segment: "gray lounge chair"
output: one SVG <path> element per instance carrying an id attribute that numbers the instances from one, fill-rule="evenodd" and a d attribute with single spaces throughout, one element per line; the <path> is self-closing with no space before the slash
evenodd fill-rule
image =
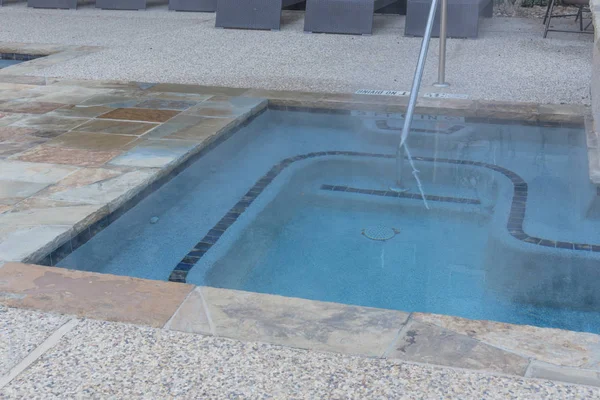
<path id="1" fill-rule="evenodd" d="M 304 32 L 327 33 L 356 34 L 368 35 L 372 34 L 373 16 L 375 11 L 398 1 L 399 0 L 307 0 L 305 18 Z"/>
<path id="2" fill-rule="evenodd" d="M 447 36 L 455 38 L 476 38 L 478 34 L 480 16 L 491 18 L 493 14 L 493 0 L 448 0 L 447 29 Z M 405 36 L 423 36 L 424 31 L 431 3 L 431 0 L 408 0 L 405 29 Z M 439 27 L 440 9 L 438 8 L 435 19 L 432 34 L 435 37 L 439 36 Z"/>
<path id="3" fill-rule="evenodd" d="M 215 12 L 217 5 L 217 0 L 169 0 L 169 10 L 180 11 L 205 12 Z"/>
<path id="4" fill-rule="evenodd" d="M 146 0 L 96 0 L 96 8 L 118 10 L 146 10 Z"/>
<path id="5" fill-rule="evenodd" d="M 76 0 L 28 0 L 27 3 L 28 7 L 37 8 L 65 9 L 76 9 L 78 1 Z M 0 0 L 0 6 L 2 1 Z"/>
<path id="6" fill-rule="evenodd" d="M 221 28 L 261 29 L 266 30 L 280 30 L 281 14 L 283 8 L 298 3 L 302 2 L 305 0 L 217 0 L 216 21 L 215 26 Z"/>

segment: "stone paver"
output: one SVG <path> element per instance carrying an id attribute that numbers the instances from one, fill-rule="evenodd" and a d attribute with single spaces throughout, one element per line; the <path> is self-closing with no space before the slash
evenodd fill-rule
<path id="1" fill-rule="evenodd" d="M 69 148 L 84 149 L 95 151 L 105 151 L 118 150 L 123 148 L 128 144 L 133 142 L 136 138 L 132 136 L 113 134 L 108 135 L 74 131 L 66 133 L 46 143 L 47 146 L 53 146 Z"/>
<path id="2" fill-rule="evenodd" d="M 545 363 L 535 360 L 533 360 L 528 368 L 526 376 L 528 377 L 568 382 L 578 384 L 600 387 L 600 372 L 597 370 L 589 370 L 557 366 L 552 364 Z"/>
<path id="3" fill-rule="evenodd" d="M 153 110 L 147 109 L 125 108 L 119 108 L 102 115 L 98 117 L 100 118 L 137 121 L 158 122 L 165 122 L 179 113 L 179 111 L 169 110 Z"/>
<path id="4" fill-rule="evenodd" d="M 37 163 L 50 163 L 71 165 L 85 167 L 97 167 L 104 164 L 120 154 L 119 150 L 102 151 L 92 151 L 85 149 L 62 148 L 58 147 L 42 145 L 17 155 L 19 160 Z"/>
<path id="5" fill-rule="evenodd" d="M 479 321 L 443 315 L 414 313 L 413 318 L 414 320 L 432 324 L 475 339 L 487 344 L 508 350 L 516 354 L 559 365 L 582 368 L 594 368 L 600 370 L 600 336 L 589 333 L 567 331 L 549 328 L 543 329 L 536 327 L 524 325 L 515 325 L 490 321 Z"/>
<path id="6" fill-rule="evenodd" d="M 216 335 L 240 339 L 260 341 L 297 347 L 374 356 L 381 356 L 389 347 L 406 321 L 408 314 L 398 311 L 375 309 L 270 295 L 204 287 L 201 290 Z M 188 318 L 193 319 L 196 314 L 203 311 L 194 306 L 195 312 L 188 313 Z M 172 328 L 177 329 L 176 323 Z"/>
<path id="7" fill-rule="evenodd" d="M 6 263 L 0 269 L 0 292 L 4 293 L 3 303 L 9 306 L 16 306 L 79 315 L 106 320 L 123 321 L 158 327 L 163 327 L 192 289 L 191 285 L 159 281 L 144 280 L 126 277 L 67 270 L 60 268 L 48 268 L 18 263 Z"/>
<path id="8" fill-rule="evenodd" d="M 163 167 L 179 159 L 191 151 L 197 146 L 197 142 L 181 140 L 147 140 L 138 144 L 132 149 L 110 161 L 110 165 L 151 168 L 156 168 Z"/>
<path id="9" fill-rule="evenodd" d="M 97 133 L 112 133 L 124 135 L 134 135 L 139 136 L 156 127 L 156 124 L 139 122 L 117 121 L 111 120 L 93 120 L 79 126 L 74 130 L 79 131 Z"/>
<path id="10" fill-rule="evenodd" d="M 484 370 L 519 375 L 523 375 L 529 363 L 528 359 L 492 346 L 487 345 L 467 336 L 432 325 L 411 321 L 402 332 L 388 357 L 411 361 L 444 365 L 480 370 Z"/>
<path id="11" fill-rule="evenodd" d="M 521 398 L 534 399 L 565 398 L 595 398 L 600 396 L 600 389 L 524 378 L 489 375 L 473 372 L 401 363 L 392 361 L 293 349 L 265 344 L 245 343 L 232 340 L 100 321 L 84 320 L 64 336 L 57 345 L 41 356 L 39 360 L 3 388 L 3 396 L 8 399 L 27 398 L 71 398 L 75 397 L 106 398 L 122 397 L 133 398 L 290 398 L 307 399 L 330 398 L 367 399 L 393 398 L 398 399 L 431 399 L 450 398 L 463 400 Z"/>

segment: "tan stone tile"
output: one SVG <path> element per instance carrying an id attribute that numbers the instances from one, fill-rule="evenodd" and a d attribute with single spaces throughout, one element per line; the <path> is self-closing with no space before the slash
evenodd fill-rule
<path id="1" fill-rule="evenodd" d="M 173 100 L 152 98 L 141 102 L 135 105 L 136 108 L 144 108 L 160 110 L 178 110 L 180 111 L 185 110 L 196 105 L 198 103 L 195 101 L 177 100 Z"/>
<path id="2" fill-rule="evenodd" d="M 21 181 L 27 182 L 52 184 L 57 182 L 74 172 L 79 168 L 75 167 L 40 163 L 31 163 L 14 160 L 0 160 L 0 180 Z"/>
<path id="3" fill-rule="evenodd" d="M 24 136 L 28 136 L 36 131 L 35 129 L 20 127 L 10 126 L 6 127 L 0 127 L 0 142 L 8 140 L 15 140 L 14 137 Z"/>
<path id="4" fill-rule="evenodd" d="M 44 256 L 61 244 L 70 237 L 71 227 L 63 225 L 24 225 L 14 226 L 0 225 L 0 260 L 11 261 L 22 261 L 32 257 L 36 259 Z M 6 215 L 5 212 L 2 216 Z"/>
<path id="5" fill-rule="evenodd" d="M 27 226 L 58 225 L 71 226 L 83 223 L 94 213 L 99 210 L 100 205 L 78 204 L 72 204 L 60 207 L 52 207 L 57 204 L 47 204 L 46 208 L 29 208 L 15 207 L 11 212 L 0 215 L 0 225 L 14 227 Z"/>
<path id="6" fill-rule="evenodd" d="M 76 166 L 94 167 L 102 165 L 110 160 L 120 154 L 120 151 L 91 151 L 80 149 L 71 149 L 42 145 L 19 155 L 17 159 L 24 161 L 45 163 L 66 164 Z"/>
<path id="7" fill-rule="evenodd" d="M 89 118 L 93 118 L 106 113 L 113 110 L 113 109 L 109 107 L 99 106 L 88 106 L 69 105 L 62 107 L 48 113 L 48 115 L 58 116 L 75 117 Z"/>
<path id="8" fill-rule="evenodd" d="M 44 189 L 50 183 L 4 180 L 0 180 L 0 204 L 7 205 L 14 204 Z"/>
<path id="9" fill-rule="evenodd" d="M 203 287 L 201 289 L 216 335 L 246 340 L 270 343 L 302 348 L 372 356 L 381 356 L 392 343 L 408 318 L 408 314 L 403 312 L 345 305 L 231 290 Z M 194 318 L 193 311 L 189 314 L 181 314 L 179 318 Z"/>
<path id="10" fill-rule="evenodd" d="M 161 122 L 164 122 L 179 114 L 179 111 L 169 110 L 138 109 L 132 108 L 119 108 L 109 112 L 98 117 L 98 118 L 109 119 L 116 119 L 136 121 Z"/>
<path id="11" fill-rule="evenodd" d="M 55 200 L 77 203 L 108 205 L 111 212 L 124 202 L 129 199 L 152 182 L 156 177 L 157 170 L 148 168 L 123 173 L 115 177 L 76 187 L 62 186 L 58 189 L 45 197 Z"/>
<path id="12" fill-rule="evenodd" d="M 566 382 L 579 385 L 600 386 L 600 373 L 596 370 L 591 370 L 562 367 L 533 360 L 527 372 L 527 377 L 557 381 Z"/>
<path id="13" fill-rule="evenodd" d="M 323 97 L 324 93 L 309 92 L 291 91 L 265 90 L 267 89 L 249 89 L 240 96 L 248 97 L 252 97 L 272 99 L 280 99 L 317 101 Z"/>
<path id="14" fill-rule="evenodd" d="M 28 117 L 32 115 L 31 114 L 19 113 L 14 113 L 0 112 L 0 127 L 8 126 Z"/>
<path id="15" fill-rule="evenodd" d="M 152 93 L 152 97 L 161 99 L 172 100 L 183 100 L 190 101 L 201 102 L 213 97 L 212 95 L 204 94 L 187 93 L 165 92 L 159 92 L 157 93 Z"/>
<path id="16" fill-rule="evenodd" d="M 59 201 L 38 197 L 30 197 L 23 200 L 12 206 L 12 210 L 16 212 L 20 212 L 29 210 L 40 209 L 47 209 L 65 207 L 70 207 L 74 205 L 78 205 L 78 203 Z"/>
<path id="17" fill-rule="evenodd" d="M 1 82 L 0 80 L 0 90 L 21 90 L 37 88 L 39 86 L 35 85 L 22 84 L 14 83 L 9 83 Z"/>
<path id="18" fill-rule="evenodd" d="M 208 335 L 213 334 L 205 309 L 205 305 L 202 296 L 200 288 L 195 288 L 181 305 L 177 311 L 165 326 L 165 329 L 169 329 L 191 333 L 199 333 Z"/>
<path id="19" fill-rule="evenodd" d="M 66 131 L 76 127 L 90 120 L 86 118 L 70 118 L 47 115 L 43 115 L 41 116 L 34 116 L 20 120 L 16 124 L 23 127 L 29 127 L 41 131 Z"/>
<path id="20" fill-rule="evenodd" d="M 387 358 L 434 364 L 518 375 L 523 376 L 529 363 L 528 359 L 480 342 L 468 336 L 459 334 L 435 325 L 427 324 L 412 320 L 403 331 Z"/>
<path id="21" fill-rule="evenodd" d="M 249 89 L 206 86 L 181 84 L 160 83 L 147 90 L 150 92 L 174 92 L 185 93 L 208 94 L 214 95 L 221 94 L 232 96 L 239 96 Z"/>
<path id="22" fill-rule="evenodd" d="M 583 123 L 585 115 L 589 114 L 589 108 L 582 105 L 572 104 L 558 105 L 549 104 L 545 105 L 539 105 L 539 120 L 543 122 L 549 122 L 568 123 L 579 124 Z"/>
<path id="23" fill-rule="evenodd" d="M 1 214 L 12 209 L 12 207 L 7 205 L 0 205 L 0 214 Z"/>
<path id="24" fill-rule="evenodd" d="M 235 120 L 230 118 L 203 118 L 194 126 L 184 128 L 164 137 L 166 139 L 170 138 L 177 139 L 191 140 L 202 141 L 210 137 L 235 124 Z"/>
<path id="25" fill-rule="evenodd" d="M 538 109 L 538 105 L 534 103 L 512 103 L 493 101 L 478 101 L 477 103 L 476 116 L 481 118 L 504 119 L 508 119 L 529 121 L 533 121 L 537 120 L 539 114 Z"/>
<path id="26" fill-rule="evenodd" d="M 187 128 L 193 127 L 203 121 L 204 117 L 183 114 L 179 114 L 179 115 L 149 131 L 148 133 L 144 134 L 143 138 L 148 139 L 159 139 L 176 133 Z"/>
<path id="27" fill-rule="evenodd" d="M 45 196 L 70 189 L 78 188 L 113 178 L 122 174 L 122 172 L 109 169 L 99 168 L 82 168 L 59 181 L 54 185 L 48 187 L 39 194 Z"/>
<path id="28" fill-rule="evenodd" d="M 75 131 L 81 131 L 95 133 L 114 133 L 124 135 L 134 135 L 138 136 L 143 134 L 149 130 L 155 128 L 159 124 L 150 123 L 136 122 L 96 119 L 88 122 L 76 128 Z"/>
<path id="29" fill-rule="evenodd" d="M 60 268 L 14 263 L 7 263 L 0 270 L 0 292 L 4 293 L 0 301 L 7 306 L 28 308 L 62 313 L 97 319 L 147 325 L 154 327 L 163 327 L 192 289 L 192 285 L 168 282 L 156 281 L 70 270 Z"/>
<path id="30" fill-rule="evenodd" d="M 121 108 L 119 107 L 114 107 L 114 105 L 123 104 L 135 104 L 141 101 L 141 97 L 133 93 L 115 93 L 111 94 L 105 94 L 93 96 L 77 104 L 80 106 L 102 106 L 114 108 Z"/>
<path id="31" fill-rule="evenodd" d="M 48 139 L 43 139 L 31 137 L 27 141 L 26 138 L 20 137 L 18 141 L 10 141 L 0 142 L 0 157 L 6 158 L 7 157 L 14 156 L 34 148 L 39 145 L 46 142 Z"/>
<path id="32" fill-rule="evenodd" d="M 136 140 L 136 136 L 129 136 L 113 134 L 92 133 L 80 132 L 69 132 L 53 139 L 46 143 L 47 146 L 56 146 L 60 147 L 81 149 L 93 151 L 101 151 L 122 150 L 124 146 Z"/>
<path id="33" fill-rule="evenodd" d="M 63 106 L 65 104 L 57 103 L 38 102 L 32 101 L 9 101 L 0 103 L 0 111 L 7 112 L 22 113 L 39 114 L 43 114 L 54 110 Z"/>
<path id="34" fill-rule="evenodd" d="M 586 368 L 600 368 L 600 335 L 523 325 L 516 325 L 490 321 L 481 321 L 441 315 L 416 313 L 412 315 L 414 320 L 436 325 L 460 334 L 467 335 L 490 345 L 505 349 L 520 355 L 559 365 Z"/>

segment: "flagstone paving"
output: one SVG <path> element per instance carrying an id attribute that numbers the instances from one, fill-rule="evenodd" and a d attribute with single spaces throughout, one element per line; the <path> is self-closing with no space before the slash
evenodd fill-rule
<path id="1" fill-rule="evenodd" d="M 4 328 L 10 341 L 18 340 L 21 325 L 37 315 L 41 323 L 32 325 L 33 337 L 19 344 L 0 372 L 0 388 L 13 397 L 28 397 L 33 390 L 41 396 L 59 396 L 72 390 L 88 395 L 111 396 L 129 389 L 114 383 L 115 368 L 138 368 L 129 376 L 139 393 L 154 388 L 143 378 L 154 371 L 143 367 L 134 352 L 171 352 L 175 343 L 201 353 L 207 369 L 199 379 L 186 377 L 175 381 L 171 372 L 181 367 L 186 375 L 199 365 L 184 367 L 165 357 L 166 385 L 185 385 L 184 394 L 241 393 L 252 385 L 243 380 L 228 359 L 239 360 L 243 376 L 253 376 L 250 363 L 260 363 L 271 378 L 264 382 L 264 395 L 305 397 L 363 393 L 366 397 L 410 396 L 414 389 L 438 397 L 437 385 L 450 385 L 468 398 L 486 393 L 502 398 L 507 387 L 524 394 L 596 394 L 596 389 L 457 371 L 405 364 L 409 361 L 467 368 L 484 372 L 548 378 L 598 386 L 600 336 L 524 327 L 497 325 L 394 311 L 380 310 L 164 282 L 150 281 L 15 263 L 9 261 L 40 262 L 80 245 L 82 231 L 88 238 L 104 226 L 107 217 L 216 140 L 267 106 L 266 96 L 277 106 L 377 109 L 401 113 L 406 99 L 350 95 L 302 94 L 185 85 L 56 80 L 43 86 L 15 84 L 0 90 L 5 111 L 0 111 L 0 304 L 150 326 L 161 330 L 100 322 L 8 309 L 6 315 L 25 313 L 12 319 L 20 326 Z M 496 114 L 509 118 L 578 122 L 586 110 L 577 108 L 528 106 L 521 108 L 502 103 L 448 102 L 422 99 L 420 109 L 476 116 L 478 112 L 492 117 Z M 309 376 L 326 376 L 332 370 L 333 388 L 290 387 L 287 381 L 272 378 L 292 367 L 297 358 L 314 366 Z M 94 346 L 118 347 L 125 344 L 115 341 L 128 335 L 136 344 L 122 350 L 133 355 L 119 363 L 106 350 L 92 356 L 71 340 L 85 340 L 95 334 Z M 394 378 L 365 390 L 364 384 L 348 385 L 348 392 L 338 390 L 347 381 L 366 379 L 358 366 L 372 370 L 372 377 L 393 373 Z M 320 354 L 313 350 L 379 357 L 388 360 L 353 358 L 346 355 Z M 171 338 L 149 347 L 144 338 L 158 335 Z M 27 356 L 34 364 L 11 375 Z M 222 338 L 265 342 L 271 345 L 246 344 Z M 345 368 L 349 361 L 353 372 L 340 374 L 337 368 Z M 284 345 L 313 351 L 308 352 L 271 346 Z M 275 360 L 284 360 L 285 368 L 274 366 Z M 539 347 L 546 342 L 552 343 L 546 352 Z M 55 102 L 39 102 L 38 98 L 51 98 Z M 46 345 L 45 338 L 51 338 L 55 347 Z M 60 338 L 65 332 L 83 332 Z M 95 362 L 100 369 L 90 370 Z M 418 377 L 430 377 L 428 383 Z"/>

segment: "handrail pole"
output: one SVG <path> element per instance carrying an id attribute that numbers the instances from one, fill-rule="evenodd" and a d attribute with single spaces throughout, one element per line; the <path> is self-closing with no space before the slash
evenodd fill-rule
<path id="1" fill-rule="evenodd" d="M 445 80 L 446 54 L 446 47 L 447 25 L 447 0 L 441 0 L 440 26 L 439 43 L 439 53 L 438 76 L 438 81 L 433 85 L 436 87 L 448 87 L 449 85 Z"/>
<path id="2" fill-rule="evenodd" d="M 402 172 L 404 160 L 403 147 L 410 130 L 419 90 L 423 73 L 435 16 L 439 0 L 432 0 L 430 10 L 418 60 L 414 76 L 408 105 L 404 121 L 403 129 L 401 133 L 401 139 L 399 142 L 396 153 L 396 190 L 403 190 L 402 179 Z"/>

